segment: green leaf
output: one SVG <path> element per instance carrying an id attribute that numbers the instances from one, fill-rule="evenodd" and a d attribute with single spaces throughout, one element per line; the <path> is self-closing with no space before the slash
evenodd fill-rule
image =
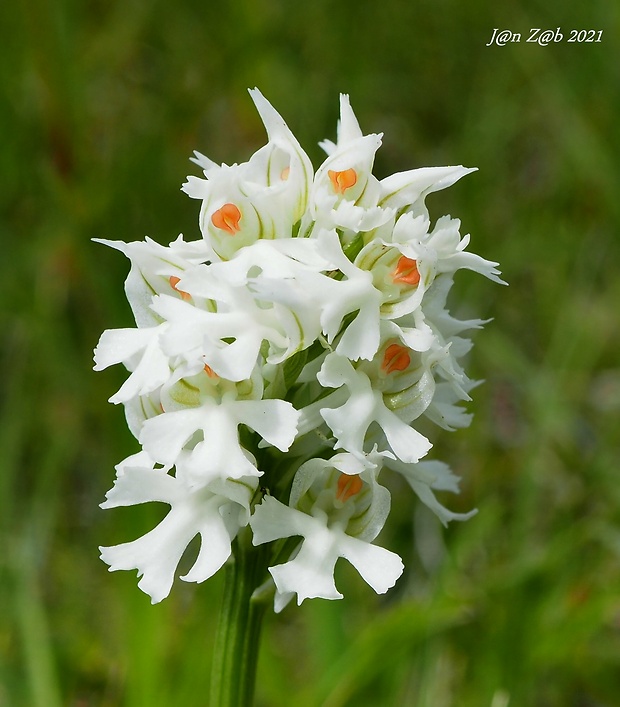
<path id="1" fill-rule="evenodd" d="M 363 236 L 359 232 L 351 241 L 342 247 L 343 252 L 350 262 L 354 262 L 355 259 L 360 252 L 364 244 Z"/>
<path id="2" fill-rule="evenodd" d="M 308 359 L 308 349 L 298 352 L 285 361 L 283 368 L 283 376 L 285 388 L 287 392 L 296 382 Z"/>

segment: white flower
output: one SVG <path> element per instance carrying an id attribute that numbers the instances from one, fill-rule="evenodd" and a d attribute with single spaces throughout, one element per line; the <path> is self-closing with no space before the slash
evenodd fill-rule
<path id="1" fill-rule="evenodd" d="M 275 327 L 272 313 L 259 307 L 249 293 L 241 288 L 228 287 L 225 301 L 214 312 L 199 308 L 166 295 L 159 295 L 153 298 L 152 308 L 169 323 L 162 344 L 170 356 L 183 356 L 188 362 L 203 359 L 218 375 L 233 381 L 248 379 L 257 363 L 263 341 L 268 340 L 277 346 L 286 347 L 285 335 Z"/>
<path id="2" fill-rule="evenodd" d="M 160 338 L 166 324 L 138 329 L 126 329 L 108 330 L 103 333 L 94 352 L 95 370 L 103 370 L 109 366 L 122 362 L 131 374 L 115 395 L 109 398 L 110 403 L 126 402 L 135 397 L 147 394 L 161 387 L 170 377 L 169 358 L 161 351 Z"/>
<path id="3" fill-rule="evenodd" d="M 125 283 L 125 288 L 138 328 L 109 330 L 103 333 L 94 352 L 95 370 L 101 370 L 118 363 L 123 363 L 132 374 L 110 401 L 114 403 L 126 403 L 137 396 L 145 395 L 158 389 L 169 379 L 171 370 L 170 356 L 162 349 L 162 337 L 168 326 L 152 307 L 155 295 L 162 295 L 181 302 L 190 298 L 187 292 L 179 289 L 178 284 L 186 271 L 205 261 L 207 253 L 203 243 L 186 243 L 180 236 L 166 248 L 147 238 L 145 242 L 129 243 L 95 239 L 124 253 L 132 263 L 130 272 Z"/>
<path id="4" fill-rule="evenodd" d="M 349 360 L 333 352 L 327 356 L 318 377 L 319 381 L 323 386 L 336 388 L 346 386 L 350 396 L 344 404 L 336 408 L 321 408 L 320 414 L 336 436 L 336 446 L 341 448 L 359 457 L 364 454 L 365 438 L 369 427 L 374 421 L 379 425 L 391 449 L 398 458 L 406 462 L 416 462 L 426 454 L 432 446 L 428 439 L 405 422 L 386 405 L 381 392 L 373 387 L 369 378 L 362 370 L 353 368 Z"/>
<path id="5" fill-rule="evenodd" d="M 329 156 L 316 172 L 310 195 L 309 215 L 319 228 L 328 229 L 337 228 L 346 230 L 351 234 L 376 228 L 387 222 L 395 214 L 394 209 L 379 207 L 380 189 L 379 182 L 372 173 L 375 154 L 381 143 L 382 134 L 363 135 L 352 109 L 347 95 L 342 94 L 340 100 L 340 115 L 337 145 L 328 140 L 320 143 Z"/>
<path id="6" fill-rule="evenodd" d="M 206 482 L 219 478 L 237 479 L 246 476 L 258 476 L 260 472 L 250 454 L 240 443 L 237 427 L 242 424 L 257 432 L 264 440 L 282 451 L 287 451 L 295 437 L 299 415 L 290 403 L 280 400 L 248 400 L 222 399 L 219 403 L 206 398 L 199 407 L 183 409 L 165 413 L 145 421 L 140 432 L 139 441 L 156 462 L 168 465 L 174 465 L 191 440 L 193 444 L 187 462 L 187 468 L 193 478 L 200 478 Z"/>
<path id="7" fill-rule="evenodd" d="M 362 462 L 347 455 L 336 455 L 332 460 L 312 459 L 301 466 L 296 475 L 288 507 L 269 495 L 256 508 L 250 522 L 254 535 L 253 542 L 257 545 L 283 538 L 301 535 L 303 539 L 289 562 L 269 568 L 277 589 L 275 604 L 276 611 L 281 610 L 296 593 L 298 605 L 308 598 L 342 599 L 334 583 L 334 568 L 339 557 L 345 558 L 356 568 L 364 580 L 378 593 L 385 593 L 396 581 L 404 569 L 400 557 L 385 549 L 371 544 L 383 526 L 389 512 L 390 502 L 389 492 L 376 481 L 376 460 L 381 457 L 374 452 Z"/>
<path id="8" fill-rule="evenodd" d="M 292 237 L 292 228 L 305 211 L 309 186 L 312 181 L 313 169 L 309 159 L 281 117 L 258 90 L 253 89 L 250 94 L 266 127 L 269 142 L 246 163 L 231 166 L 215 164 L 199 153 L 196 162 L 204 168 L 205 180 L 190 176 L 183 188 L 189 196 L 202 200 L 200 225 L 212 258 L 216 260 L 228 260 L 239 249 L 261 239 Z"/>
<path id="9" fill-rule="evenodd" d="M 137 324 L 140 328 L 159 324 L 161 321 L 150 307 L 153 295 L 162 293 L 181 297 L 185 294 L 177 290 L 176 285 L 186 270 L 196 264 L 204 262 L 208 259 L 208 252 L 203 242 L 186 243 L 180 236 L 168 246 L 162 246 L 148 238 L 143 242 L 127 242 L 98 239 L 93 240 L 123 252 L 131 260 L 131 270 L 125 282 L 125 291 Z"/>
<path id="10" fill-rule="evenodd" d="M 152 530 L 137 540 L 110 547 L 101 547 L 101 557 L 110 567 L 110 571 L 136 569 L 141 579 L 138 585 L 156 603 L 168 596 L 178 564 L 189 543 L 196 535 L 200 535 L 201 543 L 199 554 L 190 570 L 181 579 L 190 582 L 202 582 L 214 574 L 230 556 L 232 541 L 241 527 L 248 524 L 250 501 L 256 487 L 256 479 L 219 480 L 203 486 L 194 486 L 188 483 L 182 463 L 177 466 L 176 476 L 169 475 L 169 468 L 157 468 L 145 452 L 141 452 L 119 463 L 117 479 L 101 507 L 108 508 L 133 505 L 155 501 L 169 504 L 171 508 L 167 516 Z"/>
<path id="11" fill-rule="evenodd" d="M 181 303 L 162 297 L 154 301 L 154 308 L 168 320 L 175 322 L 166 337 L 170 352 L 178 353 L 199 347 L 208 363 L 218 374 L 233 380 L 240 380 L 248 377 L 264 344 L 269 344 L 264 358 L 270 363 L 279 363 L 312 344 L 320 333 L 320 308 L 308 295 L 322 296 L 326 284 L 334 282 L 321 272 L 335 267 L 319 253 L 318 243 L 308 239 L 290 239 L 276 242 L 258 241 L 250 248 L 244 248 L 228 261 L 193 268 L 178 285 L 194 296 L 208 299 L 213 306 L 214 312 L 189 312 L 189 303 Z"/>

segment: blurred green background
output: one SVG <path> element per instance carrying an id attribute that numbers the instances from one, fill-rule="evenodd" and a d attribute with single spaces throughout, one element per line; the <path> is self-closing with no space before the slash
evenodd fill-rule
<path id="1" fill-rule="evenodd" d="M 279 110 L 318 166 L 322 157 L 316 142 L 335 135 L 339 92 L 348 92 L 363 129 L 386 133 L 376 164 L 376 176 L 418 166 L 462 164 L 481 168 L 451 189 L 428 198 L 431 214 L 460 216 L 477 252 L 501 264 L 509 289 L 464 272 L 457 278 L 453 312 L 495 318 L 476 338 L 468 369 L 487 382 L 474 392 L 472 428 L 435 437 L 435 453 L 463 476 L 462 495 L 446 502 L 457 511 L 479 506 L 479 516 L 446 530 L 408 495 L 398 499 L 380 542 L 403 555 L 408 570 L 388 596 L 378 598 L 343 561 L 336 578 L 347 599 L 337 602 L 316 600 L 267 619 L 258 675 L 257 707 L 375 706 L 456 707 L 613 707 L 620 704 L 620 489 L 619 228 L 620 5 L 616 2 L 401 0 L 288 3 L 283 0 L 206 2 L 23 0 L 0 3 L 0 237 L 1 241 L 0 550 L 0 707 L 189 707 L 207 704 L 213 633 L 222 587 L 220 576 L 200 586 L 177 583 L 168 599 L 154 608 L 136 586 L 135 573 L 107 573 L 96 548 L 135 538 L 162 516 L 159 508 L 99 510 L 117 462 L 138 448 L 125 427 L 122 410 L 105 403 L 124 378 L 122 369 L 92 373 L 92 350 L 102 329 L 132 325 L 122 286 L 128 264 L 121 255 L 91 242 L 91 238 L 171 240 L 180 232 L 197 239 L 198 204 L 178 191 L 187 173 L 199 173 L 187 160 L 194 148 L 227 163 L 246 160 L 266 139 L 246 89 L 257 85 Z M 545 47 L 525 42 L 530 28 L 562 27 L 565 41 Z M 486 47 L 495 27 L 524 33 L 520 43 Z M 572 28 L 604 30 L 600 43 L 567 43 Z"/>

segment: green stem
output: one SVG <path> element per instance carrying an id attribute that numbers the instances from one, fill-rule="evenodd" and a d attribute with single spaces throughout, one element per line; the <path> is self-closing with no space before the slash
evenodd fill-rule
<path id="1" fill-rule="evenodd" d="M 242 532 L 233 547 L 233 554 L 225 568 L 226 573 L 223 602 L 216 635 L 212 671 L 210 707 L 252 707 L 262 619 L 266 605 L 264 601 L 252 599 L 252 594 L 262 581 L 267 565 L 265 547 L 252 547 L 249 536 Z"/>

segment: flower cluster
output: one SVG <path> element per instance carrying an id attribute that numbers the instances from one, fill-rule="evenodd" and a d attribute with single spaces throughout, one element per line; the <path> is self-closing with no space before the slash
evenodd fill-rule
<path id="1" fill-rule="evenodd" d="M 293 598 L 340 598 L 333 576 L 337 558 L 345 557 L 371 587 L 382 594 L 395 584 L 404 566 L 396 554 L 373 543 L 390 513 L 390 493 L 379 481 L 380 475 L 400 474 L 417 495 L 444 523 L 472 515 L 449 512 L 434 496 L 436 490 L 458 491 L 457 479 L 441 461 L 422 461 L 432 445 L 412 424 L 423 416 L 445 429 L 464 427 L 470 420 L 458 403 L 468 400 L 473 384 L 459 363 L 472 344 L 461 334 L 484 323 L 480 320 L 459 321 L 448 313 L 445 302 L 456 270 L 467 267 L 501 284 L 495 264 L 465 250 L 470 237 L 460 237 L 460 221 L 445 216 L 432 225 L 424 202 L 427 194 L 448 187 L 472 170 L 461 166 L 415 169 L 379 180 L 371 173 L 381 134 L 363 135 L 346 95 L 341 96 L 337 141 L 321 143 L 328 156 L 317 172 L 284 121 L 257 89 L 249 91 L 267 130 L 268 143 L 243 164 L 219 165 L 197 152 L 193 161 L 204 170 L 204 179 L 190 176 L 182 189 L 200 203 L 201 240 L 186 242 L 181 236 L 171 243 L 100 241 L 126 254 L 132 266 L 124 287 L 138 327 L 104 331 L 95 352 L 96 371 L 121 362 L 131 374 L 110 401 L 124 404 L 129 427 L 142 449 L 118 465 L 116 481 L 102 506 L 106 508 L 156 501 L 170 505 L 168 516 L 140 539 L 100 550 L 111 570 L 138 569 L 140 587 L 157 603 L 169 594 L 180 559 L 192 539 L 200 534 L 200 551 L 184 580 L 202 582 L 214 574 L 231 556 L 233 541 L 243 527 L 255 545 L 272 542 L 276 611 Z"/>

